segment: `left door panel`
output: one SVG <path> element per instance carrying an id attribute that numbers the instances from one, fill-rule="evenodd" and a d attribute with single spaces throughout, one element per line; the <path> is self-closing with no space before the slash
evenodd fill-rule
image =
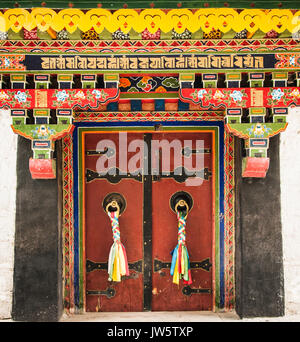
<path id="1" fill-rule="evenodd" d="M 85 162 L 84 168 L 86 173 L 94 173 L 92 177 L 85 177 L 85 228 L 86 248 L 85 252 L 86 258 L 86 311 L 90 312 L 101 311 L 143 311 L 143 182 L 143 177 L 127 177 L 126 175 L 121 178 L 106 177 L 102 175 L 97 177 L 97 162 L 102 152 L 97 146 L 100 140 L 108 139 L 114 143 L 115 151 L 111 153 L 116 161 L 116 167 L 124 171 L 119 163 L 119 134 L 115 133 L 90 133 L 85 135 L 85 154 L 84 158 Z M 123 196 L 126 202 L 126 208 L 119 218 L 119 222 L 121 241 L 125 247 L 128 260 L 130 275 L 123 277 L 121 282 L 114 282 L 108 281 L 107 265 L 110 249 L 113 242 L 112 230 L 110 220 L 103 208 L 102 204 L 106 196 L 111 193 L 117 193 Z M 143 135 L 136 133 L 128 133 L 126 146 L 136 139 L 143 139 Z M 136 153 L 125 153 L 128 160 Z M 124 158 L 124 143 L 122 143 L 122 154 Z"/>

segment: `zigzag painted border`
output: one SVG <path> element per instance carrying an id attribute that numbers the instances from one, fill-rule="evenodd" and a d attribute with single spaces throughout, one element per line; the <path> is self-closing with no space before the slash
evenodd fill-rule
<path id="1" fill-rule="evenodd" d="M 63 194 L 63 270 L 63 275 L 64 287 L 63 291 L 64 297 L 64 307 L 65 311 L 70 313 L 74 312 L 74 233 L 73 210 L 73 161 L 72 157 L 73 151 L 73 146 L 72 135 L 70 134 L 62 138 L 62 172 Z"/>
<path id="2" fill-rule="evenodd" d="M 0 53 L 36 53 L 40 52 L 45 53 L 88 53 L 139 53 L 150 52 L 154 53 L 171 52 L 184 52 L 188 53 L 199 52 L 212 52 L 216 51 L 229 52 L 235 52 L 239 51 L 244 52 L 249 52 L 291 51 L 300 51 L 299 41 L 291 38 L 285 39 L 244 39 L 192 40 L 181 41 L 173 40 L 78 40 L 0 40 Z"/>
<path id="3" fill-rule="evenodd" d="M 124 122 L 133 121 L 190 121 L 209 121 L 213 120 L 222 121 L 224 120 L 225 111 L 188 111 L 186 112 L 74 112 L 73 114 L 74 118 L 74 122 L 107 122 L 120 121 Z"/>
<path id="4" fill-rule="evenodd" d="M 224 266 L 225 288 L 225 301 L 224 306 L 226 310 L 230 310 L 234 309 L 235 303 L 235 287 L 234 266 L 235 226 L 235 216 L 234 205 L 235 201 L 234 192 L 234 136 L 225 130 L 224 135 L 224 210 Z"/>

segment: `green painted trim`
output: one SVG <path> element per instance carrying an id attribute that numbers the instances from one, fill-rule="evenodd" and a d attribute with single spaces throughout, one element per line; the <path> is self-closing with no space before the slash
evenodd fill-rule
<path id="1" fill-rule="evenodd" d="M 216 310 L 220 308 L 220 219 L 219 215 L 220 211 L 220 192 L 219 185 L 220 175 L 219 146 L 220 136 L 219 127 L 211 125 L 213 126 L 201 126 L 203 127 L 195 126 L 173 126 L 162 127 L 160 131 L 177 131 L 175 130 L 193 131 L 197 130 L 200 131 L 211 130 L 215 132 L 215 160 L 214 158 L 215 166 L 215 237 L 214 235 L 215 243 L 215 272 L 214 276 L 215 280 L 215 300 L 214 304 Z M 81 310 L 84 310 L 84 285 L 83 281 L 84 277 L 83 270 L 83 213 L 82 165 L 82 156 L 79 154 L 82 149 L 82 137 L 84 132 L 100 131 L 115 132 L 123 131 L 134 132 L 138 130 L 150 132 L 155 132 L 154 127 L 139 126 L 137 122 L 137 126 L 101 127 L 78 127 L 78 164 L 79 168 L 78 175 L 73 175 L 78 178 L 78 187 L 79 211 L 78 215 L 79 231 L 79 306 Z"/>

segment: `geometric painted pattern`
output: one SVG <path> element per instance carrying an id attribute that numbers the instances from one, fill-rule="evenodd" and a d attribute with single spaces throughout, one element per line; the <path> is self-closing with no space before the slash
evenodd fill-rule
<path id="1" fill-rule="evenodd" d="M 66 312 L 73 313 L 74 309 L 74 235 L 73 212 L 73 162 L 72 158 L 73 148 L 72 135 L 69 134 L 62 139 L 62 163 L 63 191 L 63 263 L 64 299 L 64 308 Z"/>
<path id="2" fill-rule="evenodd" d="M 144 52 L 154 53 L 177 52 L 195 53 L 196 52 L 214 52 L 218 51 L 229 52 L 239 52 L 237 51 L 250 52 L 291 51 L 295 52 L 300 50 L 299 44 L 297 40 L 292 38 L 282 38 L 278 39 L 254 39 L 234 40 L 230 39 L 190 40 L 184 42 L 176 40 L 139 40 L 123 41 L 103 40 L 93 41 L 89 40 L 85 41 L 71 40 L 64 40 L 60 41 L 56 40 L 0 40 L 1 53 L 16 53 L 20 54 L 38 52 L 54 53 L 58 54 L 63 52 L 76 54 L 82 52 L 86 54 L 91 53 L 110 53 L 119 52 L 121 48 L 123 53 Z"/>
<path id="3" fill-rule="evenodd" d="M 224 135 L 224 180 L 224 253 L 224 265 L 225 287 L 225 293 L 224 306 L 226 310 L 231 310 L 234 308 L 235 300 L 235 289 L 234 264 L 235 228 L 235 210 L 234 205 L 235 201 L 234 194 L 234 136 L 225 130 Z"/>

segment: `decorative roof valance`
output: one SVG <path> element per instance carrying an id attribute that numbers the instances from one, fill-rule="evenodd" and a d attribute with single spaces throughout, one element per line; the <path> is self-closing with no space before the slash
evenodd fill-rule
<path id="1" fill-rule="evenodd" d="M 125 34 L 132 30 L 140 33 L 146 29 L 152 34 L 160 30 L 166 33 L 173 30 L 177 33 L 180 34 L 187 30 L 193 33 L 199 30 L 207 33 L 214 29 L 225 33 L 231 31 L 240 32 L 243 30 L 253 33 L 259 30 L 266 33 L 272 30 L 281 33 L 287 30 L 293 33 L 300 30 L 300 10 L 276 9 L 269 10 L 257 9 L 246 9 L 240 10 L 229 8 L 218 8 L 184 9 L 183 8 L 167 10 L 159 9 L 119 9 L 115 11 L 100 8 L 96 8 L 85 11 L 75 8 L 64 9 L 56 11 L 52 9 L 43 7 L 29 10 L 17 8 L 0 11 L 0 31 L 7 31 L 10 29 L 15 32 L 19 32 L 22 29 L 31 30 L 37 27 L 40 30 L 44 32 L 51 29 L 57 32 L 65 28 L 69 33 L 73 33 L 78 29 L 84 32 L 93 29 L 99 34 L 105 29 L 111 33 L 120 30 Z"/>

